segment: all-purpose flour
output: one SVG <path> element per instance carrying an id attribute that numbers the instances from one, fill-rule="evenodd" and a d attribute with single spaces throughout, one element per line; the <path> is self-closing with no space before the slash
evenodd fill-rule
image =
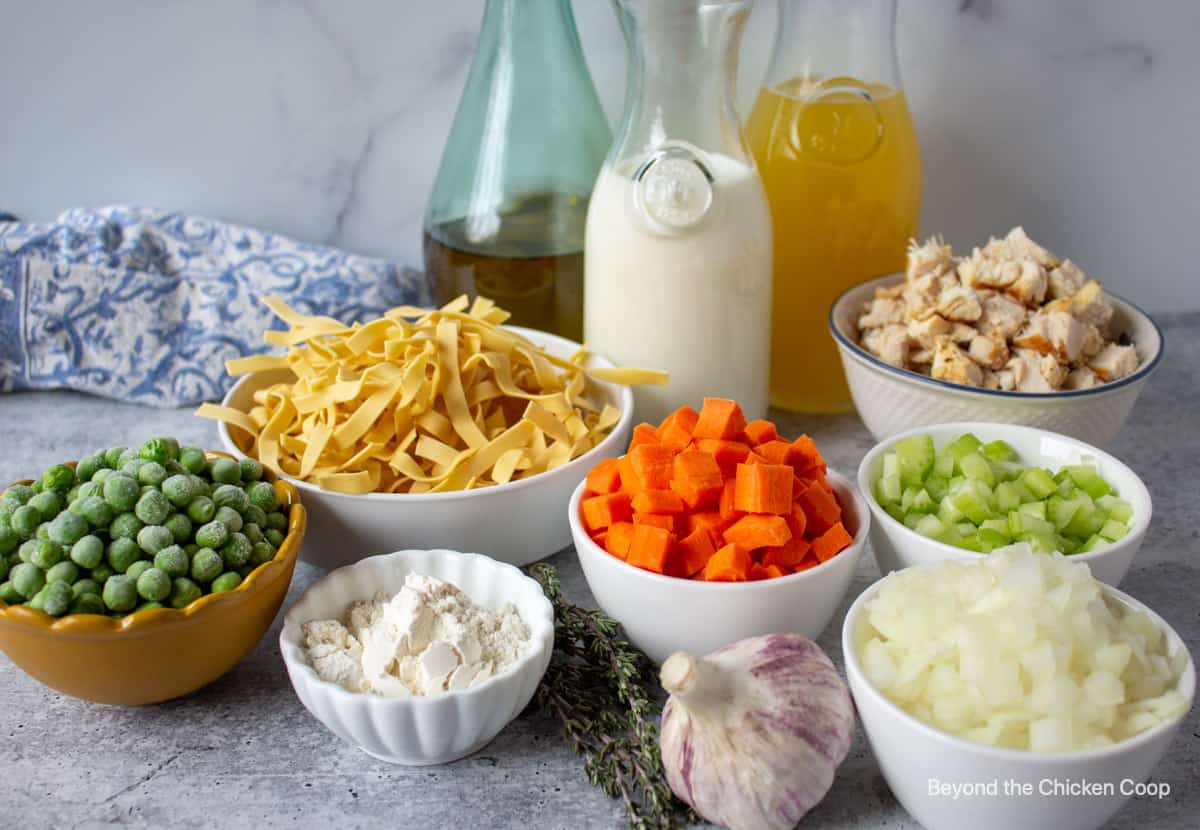
<path id="1" fill-rule="evenodd" d="M 408 574 L 403 588 L 391 599 L 381 593 L 371 600 L 352 604 L 341 620 L 314 621 L 303 625 L 304 647 L 309 661 L 321 679 L 336 683 L 351 691 L 373 693 L 384 696 L 435 695 L 446 691 L 466 689 L 504 670 L 523 653 L 530 639 L 530 631 L 511 603 L 497 613 L 477 605 L 453 584 L 426 575 Z"/>

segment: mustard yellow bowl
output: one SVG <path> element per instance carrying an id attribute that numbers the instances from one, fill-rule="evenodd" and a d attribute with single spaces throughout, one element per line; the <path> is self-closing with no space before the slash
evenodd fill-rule
<path id="1" fill-rule="evenodd" d="M 306 527 L 306 514 L 294 487 L 264 472 L 273 483 L 282 504 L 289 505 L 288 531 L 274 559 L 256 568 L 234 591 L 205 595 L 181 609 L 165 608 L 134 612 L 118 619 L 94 614 L 73 614 L 55 618 L 33 608 L 0 604 L 0 650 L 29 675 L 64 694 L 99 703 L 137 705 L 156 703 L 194 692 L 229 671 L 257 644 L 272 622 L 288 589 Z"/>

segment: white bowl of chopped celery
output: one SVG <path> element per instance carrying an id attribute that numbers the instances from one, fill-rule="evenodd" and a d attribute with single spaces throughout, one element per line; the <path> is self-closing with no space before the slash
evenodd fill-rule
<path id="1" fill-rule="evenodd" d="M 1096 578 L 1114 587 L 1124 577 L 1144 539 L 1153 512 L 1149 492 L 1137 474 L 1114 456 L 1076 439 L 1041 429 L 1005 424 L 968 422 L 919 427 L 879 442 L 864 458 L 858 470 L 858 485 L 872 511 L 871 542 L 881 573 L 948 559 L 973 559 L 1011 543 L 1025 541 L 1042 553 L 1058 551 L 1087 564 Z"/>

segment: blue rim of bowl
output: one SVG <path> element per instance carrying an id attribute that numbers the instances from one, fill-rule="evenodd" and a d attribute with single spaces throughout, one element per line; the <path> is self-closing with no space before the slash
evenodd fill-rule
<path id="1" fill-rule="evenodd" d="M 1137 305 L 1114 293 L 1106 291 L 1108 295 L 1129 307 L 1144 318 L 1154 328 L 1159 340 L 1159 348 L 1146 364 L 1130 375 L 1119 380 L 1087 389 L 1053 392 L 1023 392 L 988 389 L 944 381 L 894 366 L 876 357 L 840 332 L 834 318 L 834 314 L 848 293 L 859 289 L 867 282 L 887 279 L 887 275 L 858 283 L 846 289 L 836 298 L 827 315 L 827 327 L 837 343 L 875 367 L 905 380 L 964 393 L 991 396 L 1002 398 L 1043 400 L 1078 398 L 1111 392 L 1148 377 L 1158 366 L 1165 352 L 1165 339 L 1161 328 L 1153 318 Z"/>

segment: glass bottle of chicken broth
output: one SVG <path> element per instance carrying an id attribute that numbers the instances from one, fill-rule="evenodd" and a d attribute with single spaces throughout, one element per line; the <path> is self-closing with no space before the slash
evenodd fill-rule
<path id="1" fill-rule="evenodd" d="M 592 191 L 585 233 L 584 327 L 586 344 L 619 364 L 667 369 L 671 377 L 667 386 L 636 389 L 637 417 L 655 422 L 684 403 L 698 407 L 704 395 L 737 399 L 749 417 L 762 417 L 767 408 L 772 246 L 771 221 L 764 190 L 740 127 L 733 100 L 739 41 L 751 6 L 750 0 L 614 0 L 628 47 L 627 91 L 622 123 Z"/>

